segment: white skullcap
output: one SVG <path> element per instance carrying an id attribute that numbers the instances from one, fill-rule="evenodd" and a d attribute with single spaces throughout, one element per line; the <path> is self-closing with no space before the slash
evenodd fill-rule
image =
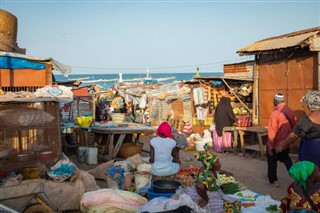
<path id="1" fill-rule="evenodd" d="M 276 93 L 278 94 L 275 94 L 274 99 L 278 101 L 284 101 L 284 95 L 280 93 Z"/>

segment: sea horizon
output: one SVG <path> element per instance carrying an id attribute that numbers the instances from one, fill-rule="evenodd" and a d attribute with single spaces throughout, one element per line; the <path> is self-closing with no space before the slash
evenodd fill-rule
<path id="1" fill-rule="evenodd" d="M 96 84 L 104 88 L 109 88 L 118 83 L 120 79 L 119 74 L 71 74 L 66 77 L 62 75 L 54 75 L 56 81 L 64 82 L 74 80 L 81 80 L 82 82 L 80 86 L 84 86 L 89 85 Z M 164 84 L 175 82 L 186 81 L 192 80 L 196 73 L 194 72 L 186 72 L 182 73 L 150 73 L 148 76 Z M 123 82 L 128 82 L 136 80 L 142 80 L 147 77 L 147 73 L 122 73 L 122 78 Z M 200 71 L 200 76 L 222 76 L 224 72 L 209 72 L 201 73 Z"/>

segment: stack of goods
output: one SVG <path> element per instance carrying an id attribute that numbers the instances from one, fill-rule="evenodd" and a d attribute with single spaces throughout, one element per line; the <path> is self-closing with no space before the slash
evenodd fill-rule
<path id="1" fill-rule="evenodd" d="M 242 108 L 235 107 L 234 109 L 233 107 L 233 111 L 237 118 L 237 121 L 236 126 L 239 127 L 248 127 L 252 126 L 252 117 L 246 109 Z"/>

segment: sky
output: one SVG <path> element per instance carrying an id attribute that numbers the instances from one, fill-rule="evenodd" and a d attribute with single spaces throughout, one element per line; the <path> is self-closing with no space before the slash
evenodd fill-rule
<path id="1" fill-rule="evenodd" d="M 145 73 L 147 68 L 153 73 L 175 73 L 194 72 L 198 66 L 201 72 L 223 72 L 223 64 L 236 63 L 253 59 L 252 56 L 239 56 L 236 51 L 259 40 L 296 31 L 320 26 L 320 0 L 217 0 L 197 1 L 175 0 L 140 1 L 76 0 L 0 0 L 0 7 L 16 16 L 18 20 L 18 30 L 17 43 L 20 48 L 26 48 L 28 56 L 49 57 L 72 67 L 72 74 L 141 73 Z"/>

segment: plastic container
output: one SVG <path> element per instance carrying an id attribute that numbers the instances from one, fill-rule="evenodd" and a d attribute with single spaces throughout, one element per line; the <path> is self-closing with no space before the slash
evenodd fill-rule
<path id="1" fill-rule="evenodd" d="M 126 161 L 117 161 L 114 163 L 114 167 L 119 167 L 125 170 L 123 171 L 127 173 L 130 172 L 130 168 L 131 166 L 130 162 L 125 160 Z"/>
<path id="2" fill-rule="evenodd" d="M 136 173 L 135 175 L 134 173 L 135 184 L 136 192 L 140 190 L 138 189 L 140 189 L 147 186 L 150 182 L 150 175 L 148 174 L 142 174 Z"/>
<path id="3" fill-rule="evenodd" d="M 81 162 L 87 162 L 88 154 L 88 152 L 87 147 L 81 146 L 78 148 L 78 161 Z"/>
<path id="4" fill-rule="evenodd" d="M 147 191 L 147 195 L 149 199 L 150 200 L 154 198 L 161 197 L 165 197 L 169 198 L 175 193 L 158 193 L 154 192 L 152 188 L 149 188 Z"/>
<path id="5" fill-rule="evenodd" d="M 78 125 L 82 128 L 86 128 L 90 126 L 92 122 L 93 118 L 94 117 L 90 116 L 85 117 L 87 116 L 83 116 L 81 117 L 77 117 L 76 120 Z"/>
<path id="6" fill-rule="evenodd" d="M 204 146 L 207 142 L 203 141 L 197 141 L 195 142 L 196 148 L 196 150 L 199 151 L 205 151 Z"/>
<path id="7" fill-rule="evenodd" d="M 97 163 L 98 159 L 97 160 L 98 156 L 98 149 L 94 147 L 87 147 L 87 151 L 88 155 L 86 163 L 89 164 L 97 164 L 98 162 Z"/>

